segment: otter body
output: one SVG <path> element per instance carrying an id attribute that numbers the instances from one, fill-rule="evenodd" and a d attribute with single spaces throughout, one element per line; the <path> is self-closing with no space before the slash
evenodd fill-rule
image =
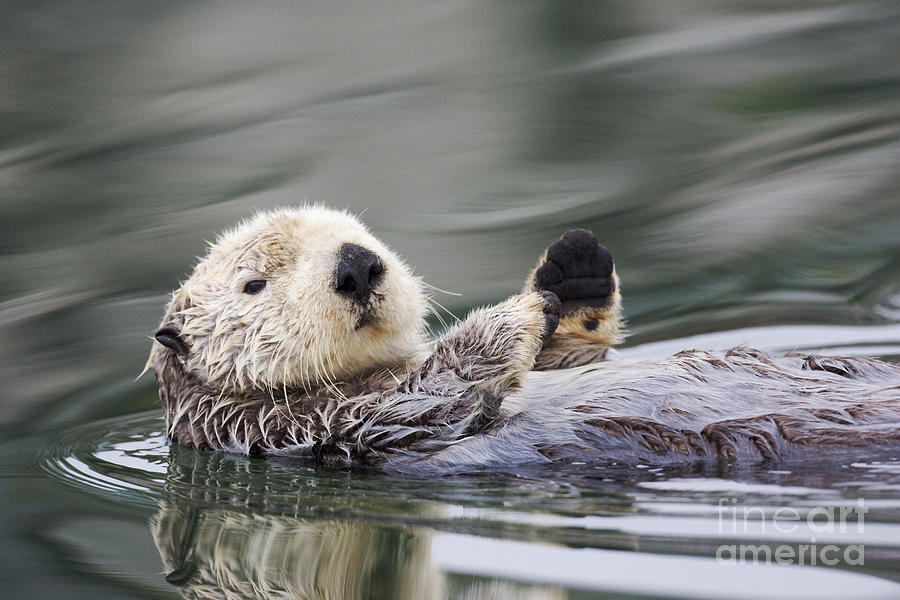
<path id="1" fill-rule="evenodd" d="M 686 351 L 664 360 L 604 360 L 608 347 L 620 341 L 620 294 L 612 258 L 589 231 L 573 229 L 551 245 L 527 280 L 522 293 L 494 306 L 476 310 L 432 344 L 424 336 L 425 295 L 405 265 L 349 215 L 316 207 L 264 213 L 222 236 L 173 297 L 147 364 L 156 371 L 169 439 L 186 446 L 246 453 L 310 456 L 323 464 L 428 473 L 557 461 L 662 464 L 693 461 L 770 462 L 900 445 L 900 367 L 871 359 L 800 355 L 770 356 L 744 347 L 717 353 Z"/>
<path id="2" fill-rule="evenodd" d="M 503 425 L 473 437 L 410 464 L 416 469 L 419 461 L 443 469 L 488 463 L 496 468 L 511 464 L 555 461 L 658 465 L 694 462 L 743 463 L 773 462 L 821 458 L 829 454 L 900 444 L 900 370 L 875 360 L 826 358 L 806 355 L 772 356 L 747 348 L 716 352 L 690 350 L 662 360 L 616 360 L 578 368 L 531 373 L 524 388 L 506 399 Z"/>

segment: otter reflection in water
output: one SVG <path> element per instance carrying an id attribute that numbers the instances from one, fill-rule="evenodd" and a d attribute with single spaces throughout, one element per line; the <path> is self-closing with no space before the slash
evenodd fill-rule
<path id="1" fill-rule="evenodd" d="M 153 524 L 153 535 L 167 573 L 166 581 L 176 586 L 185 598 L 208 599 L 238 598 L 245 599 L 302 598 L 343 599 L 382 597 L 414 600 L 440 598 L 440 581 L 430 569 L 428 540 L 402 528 L 375 527 L 362 521 L 315 520 L 286 516 L 260 515 L 219 507 L 196 509 L 169 501 L 163 502 Z"/>
<path id="2" fill-rule="evenodd" d="M 549 247 L 526 280 L 523 292 L 497 305 L 477 310 L 430 345 L 424 334 L 427 302 L 419 279 L 352 216 L 317 206 L 263 213 L 222 235 L 171 299 L 147 363 L 157 374 L 169 439 L 188 447 L 254 454 L 310 455 L 321 463 L 422 473 L 555 461 L 610 461 L 664 464 L 702 461 L 753 462 L 854 453 L 900 444 L 900 367 L 871 359 L 800 355 L 772 356 L 743 347 L 724 352 L 685 351 L 665 360 L 603 361 L 608 347 L 621 339 L 619 282 L 609 253 L 588 230 L 570 230 Z"/>
<path id="3" fill-rule="evenodd" d="M 391 598 L 399 600 L 428 600 L 448 597 L 448 578 L 435 565 L 430 551 L 434 533 L 429 528 L 409 526 L 408 521 L 447 518 L 440 503 L 414 502 L 403 510 L 404 524 L 395 522 L 397 515 L 388 513 L 388 519 L 352 519 L 352 501 L 360 495 L 342 494 L 340 501 L 320 488 L 335 485 L 334 494 L 345 492 L 340 481 L 328 482 L 317 476 L 314 487 L 300 474 L 286 477 L 265 465 L 230 455 L 193 452 L 172 447 L 166 483 L 166 498 L 151 522 L 151 531 L 169 581 L 185 598 L 203 600 L 240 599 L 245 600 L 300 599 L 347 600 L 370 598 Z M 518 598 L 548 600 L 567 598 L 563 589 L 464 577 L 453 583 L 454 598 Z M 369 513 L 378 502 L 369 496 L 361 510 Z"/>

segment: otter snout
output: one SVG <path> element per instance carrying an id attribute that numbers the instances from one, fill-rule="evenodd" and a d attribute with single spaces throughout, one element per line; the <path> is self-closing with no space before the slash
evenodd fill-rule
<path id="1" fill-rule="evenodd" d="M 336 276 L 335 289 L 340 294 L 363 306 L 367 304 L 373 290 L 377 284 L 384 270 L 383 264 L 377 255 L 365 248 L 354 244 L 346 243 L 340 247 Z"/>

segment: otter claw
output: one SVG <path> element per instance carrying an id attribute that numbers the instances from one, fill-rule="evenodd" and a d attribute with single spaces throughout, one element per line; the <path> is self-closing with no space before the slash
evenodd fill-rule
<path id="1" fill-rule="evenodd" d="M 545 341 L 555 332 L 559 324 L 561 305 L 560 301 L 557 295 L 550 291 L 544 290 L 537 293 L 542 297 L 545 302 L 543 308 L 543 312 L 545 320 L 545 325 L 542 340 Z"/>
<path id="2" fill-rule="evenodd" d="M 600 245 L 593 233 L 583 229 L 573 229 L 568 231 L 548 248 L 545 264 L 538 268 L 535 275 L 536 287 L 540 290 L 554 292 L 559 298 L 563 316 L 583 307 L 603 308 L 609 305 L 615 286 L 612 276 L 614 266 L 611 254 L 604 246 Z"/>

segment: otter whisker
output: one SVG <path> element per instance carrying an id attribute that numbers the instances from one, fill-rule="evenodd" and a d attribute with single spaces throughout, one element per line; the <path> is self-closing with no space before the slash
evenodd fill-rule
<path id="1" fill-rule="evenodd" d="M 328 378 L 326 373 L 326 386 L 330 389 L 342 400 L 347 400 L 346 396 L 343 393 L 338 387 L 334 380 L 337 379 L 334 373 L 333 367 L 331 365 L 331 358 L 326 356 L 326 360 L 329 364 L 329 368 L 331 368 L 331 373 L 332 377 Z"/>
<path id="2" fill-rule="evenodd" d="M 304 387 L 308 386 L 308 380 L 310 364 L 308 358 L 307 353 L 301 352 L 300 355 L 300 385 Z"/>
<path id="3" fill-rule="evenodd" d="M 333 383 L 338 379 L 335 374 L 333 362 L 333 357 L 327 354 L 324 358 L 324 366 L 330 374 L 329 381 Z"/>
<path id="4" fill-rule="evenodd" d="M 441 323 L 442 327 L 446 329 L 448 325 L 441 314 L 432 306 L 430 299 L 426 299 L 427 305 L 426 305 L 428 309 L 438 320 Z"/>
<path id="5" fill-rule="evenodd" d="M 315 377 L 316 381 L 327 381 L 327 375 L 325 367 L 324 357 L 319 351 L 315 357 L 314 367 L 315 369 Z"/>
<path id="6" fill-rule="evenodd" d="M 421 284 L 434 290 L 450 295 L 460 297 L 464 295 L 461 293 L 451 292 L 437 287 L 433 285 L 428 283 L 423 280 Z"/>
<path id="7" fill-rule="evenodd" d="M 295 424 L 299 426 L 299 421 L 295 418 L 292 410 L 290 406 L 290 403 L 287 385 L 283 383 L 284 405 L 285 415 L 288 420 Z"/>
<path id="8" fill-rule="evenodd" d="M 314 363 L 316 380 L 329 389 L 333 391 L 336 391 L 332 381 L 328 376 L 325 362 L 327 357 L 323 356 L 321 352 L 317 352 Z"/>
<path id="9" fill-rule="evenodd" d="M 428 301 L 435 304 L 446 312 L 452 317 L 453 317 L 456 322 L 460 322 L 462 320 L 451 311 L 437 301 L 432 297 L 428 297 Z"/>

